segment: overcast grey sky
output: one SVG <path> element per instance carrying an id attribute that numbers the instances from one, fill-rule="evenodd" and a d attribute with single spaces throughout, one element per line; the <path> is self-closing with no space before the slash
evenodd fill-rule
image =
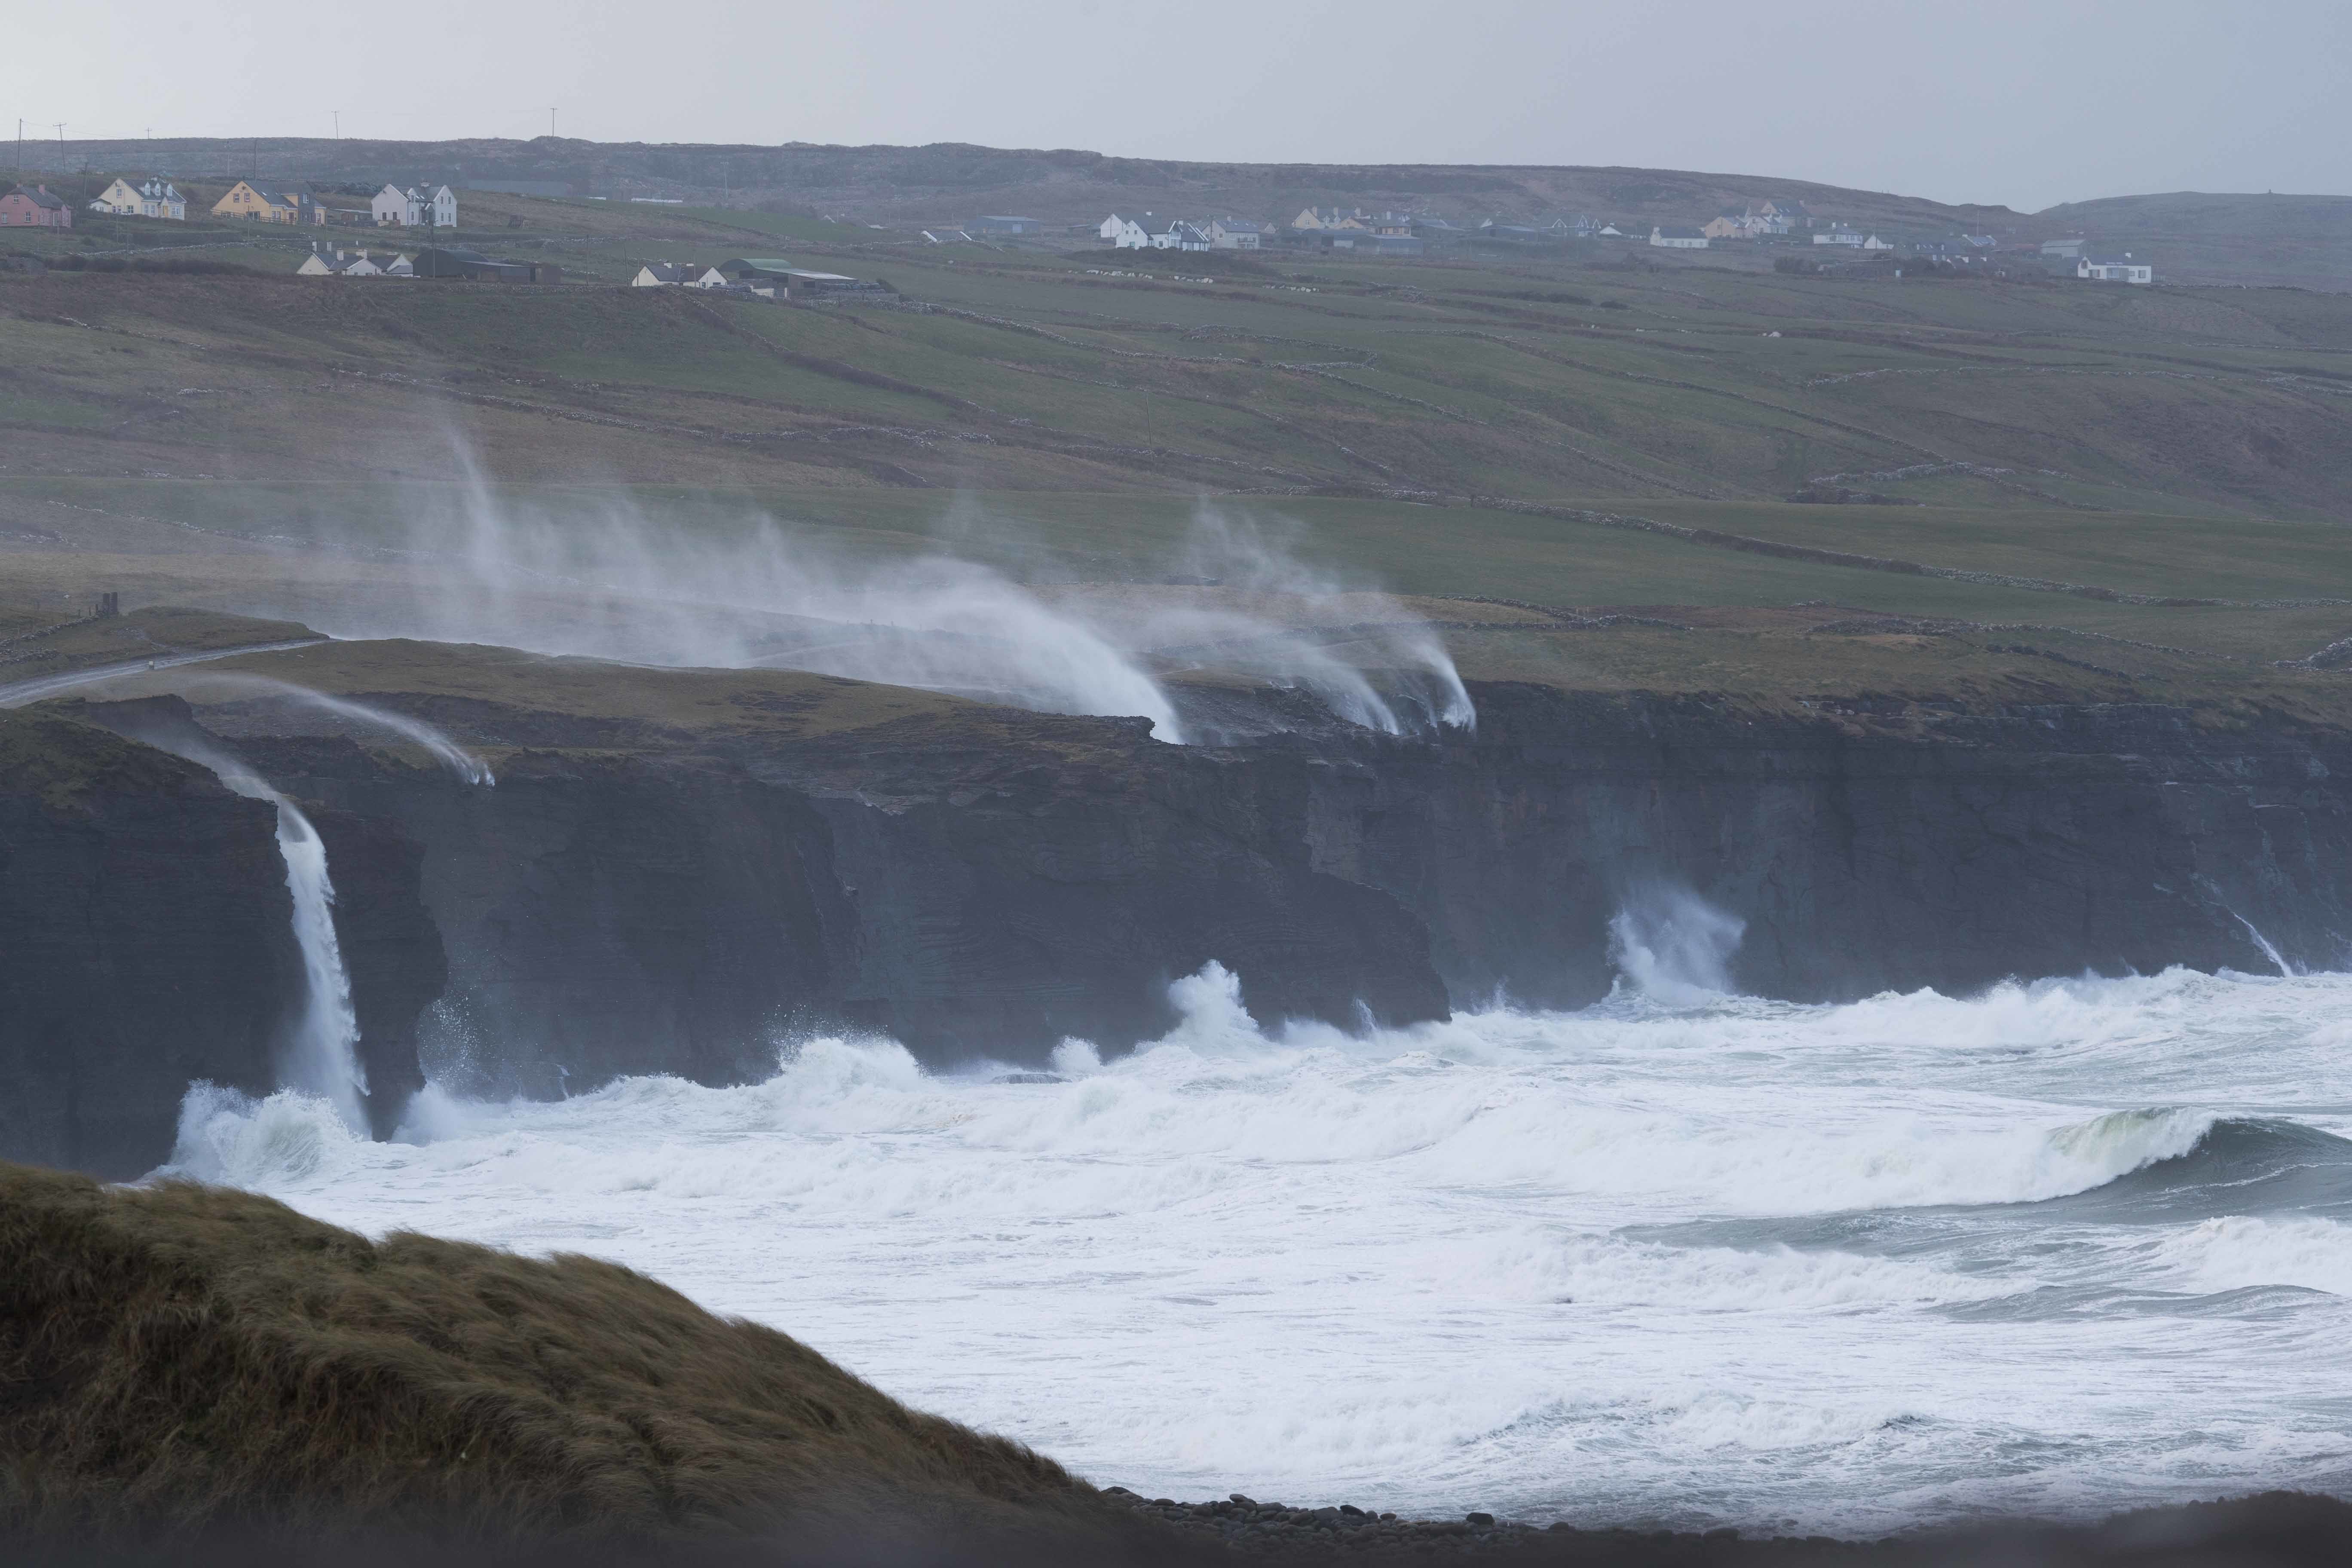
<path id="1" fill-rule="evenodd" d="M 0 115 L 24 115 L 29 134 L 83 136 L 329 134 L 406 138 L 546 133 L 603 140 L 877 142 L 969 142 L 1186 159 L 1625 164 L 1771 174 L 2031 210 L 2068 199 L 2179 189 L 2352 194 L 2352 3 L 2341 0 L 1040 0 L 992 5 L 920 0 L 715 0 L 661 5 L 643 0 L 87 0 L 17 10 Z"/>

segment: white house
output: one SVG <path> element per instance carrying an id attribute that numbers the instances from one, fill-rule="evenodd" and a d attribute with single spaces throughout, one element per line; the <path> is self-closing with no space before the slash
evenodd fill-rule
<path id="1" fill-rule="evenodd" d="M 1205 228 L 1213 247 L 1222 249 L 1259 249 L 1265 226 L 1254 222 L 1230 217 L 1212 219 Z"/>
<path id="2" fill-rule="evenodd" d="M 1696 228 L 1654 226 L 1648 242 L 1652 247 L 1671 248 L 1701 249 L 1709 247 L 1709 240 L 1704 233 Z"/>
<path id="3" fill-rule="evenodd" d="M 725 288 L 730 281 L 718 267 L 713 266 L 702 269 L 684 280 L 684 286 L 700 289 Z M 692 263 L 688 265 L 688 271 L 693 272 Z"/>
<path id="4" fill-rule="evenodd" d="M 383 267 L 384 275 L 390 277 L 412 278 L 415 275 L 412 259 L 404 254 L 396 254 Z"/>
<path id="5" fill-rule="evenodd" d="M 1832 245 L 1862 247 L 1865 242 L 1864 235 L 1842 224 L 1834 224 L 1828 228 L 1817 231 L 1811 236 L 1814 245 Z"/>
<path id="6" fill-rule="evenodd" d="M 1897 247 L 1893 242 L 1885 240 L 1874 233 L 1866 237 L 1862 243 L 1861 247 L 1864 250 L 1872 252 L 1890 251 Z"/>
<path id="7" fill-rule="evenodd" d="M 1163 226 L 1159 226 L 1149 236 L 1151 248 L 1186 251 L 1202 251 L 1212 248 L 1211 237 L 1198 226 L 1181 220 L 1168 220 Z"/>
<path id="8" fill-rule="evenodd" d="M 423 182 L 406 188 L 387 183 L 371 200 L 370 213 L 377 226 L 433 226 L 446 229 L 457 227 L 457 204 L 454 191 L 445 184 Z"/>
<path id="9" fill-rule="evenodd" d="M 2084 279 L 2146 285 L 2153 282 L 2152 264 L 2134 260 L 2129 252 L 2117 256 L 2096 256 L 2086 251 L 2077 261 L 2075 276 Z"/>
<path id="10" fill-rule="evenodd" d="M 331 252 L 314 245 L 313 250 L 297 268 L 298 276 L 315 277 L 372 277 L 383 275 L 387 268 L 371 259 L 365 248 L 352 254 L 338 248 Z"/>
<path id="11" fill-rule="evenodd" d="M 1140 220 L 1122 217 L 1114 214 L 1105 219 L 1098 228 L 1099 236 L 1115 248 L 1147 248 L 1152 246 L 1152 237 Z M 1142 216 L 1147 218 L 1152 216 L 1148 213 Z"/>
<path id="12" fill-rule="evenodd" d="M 118 177 L 89 205 L 89 210 L 178 221 L 185 221 L 185 199 L 167 182 L 149 180 L 134 187 L 125 178 Z"/>
<path id="13" fill-rule="evenodd" d="M 672 263 L 645 264 L 632 280 L 633 287 L 683 286 L 693 282 L 696 287 L 703 286 L 694 280 L 701 275 L 692 264 L 673 264 Z"/>

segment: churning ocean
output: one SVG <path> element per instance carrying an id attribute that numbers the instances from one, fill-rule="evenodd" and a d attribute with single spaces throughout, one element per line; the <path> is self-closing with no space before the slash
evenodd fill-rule
<path id="1" fill-rule="evenodd" d="M 2009 984 L 1965 1000 L 1926 992 L 1837 1005 L 1793 1005 L 1661 984 L 1570 1015 L 1494 1010 L 1357 1038 L 1323 1026 L 1261 1029 L 1214 965 L 1174 988 L 1183 1022 L 1163 1040 L 1109 1062 L 1071 1041 L 1047 1073 L 985 1066 L 929 1074 L 891 1041 L 814 1037 L 785 1049 L 767 1082 L 725 1089 L 644 1077 L 559 1102 L 471 1103 L 428 1087 L 395 1142 L 355 1139 L 323 1100 L 191 1092 L 175 1169 L 270 1194 L 330 1222 L 606 1257 L 658 1277 L 713 1310 L 779 1326 L 908 1402 L 1034 1444 L 1093 1479 L 1159 1494 L 1353 1503 L 1399 1511 L 1858 1534 L 1993 1511 L 2067 1516 L 2280 1486 L 2352 1492 L 2352 978 L 2167 974 Z"/>

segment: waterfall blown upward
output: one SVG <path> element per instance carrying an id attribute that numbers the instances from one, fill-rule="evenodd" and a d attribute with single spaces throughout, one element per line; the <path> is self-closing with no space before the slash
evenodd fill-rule
<path id="1" fill-rule="evenodd" d="M 854 553 L 825 533 L 755 512 L 686 520 L 648 514 L 625 492 L 582 489 L 534 500 L 498 489 L 459 451 L 467 482 L 454 490 L 420 490 L 398 552 L 420 574 L 414 596 L 379 596 L 312 619 L 338 635 L 488 642 L 544 652 L 681 666 L 783 668 L 941 690 L 1047 712 L 1147 717 L 1160 741 L 1190 740 L 1167 677 L 1194 668 L 1237 672 L 1316 696 L 1339 719 L 1388 734 L 1425 734 L 1474 722 L 1473 705 L 1437 631 L 1392 599 L 1302 563 L 1297 527 L 1233 519 L 1204 505 L 1185 537 L 1156 565 L 1057 564 L 1017 538 L 1021 527 L 960 500 L 940 521 L 950 535 L 919 554 Z"/>
<path id="2" fill-rule="evenodd" d="M 344 719 L 383 729 L 417 744 L 465 783 L 485 786 L 495 785 L 495 778 L 488 763 L 464 749 L 439 729 L 412 716 L 371 704 L 331 695 L 274 678 L 228 671 L 206 672 L 182 684 L 183 692 L 217 690 L 287 700 Z"/>

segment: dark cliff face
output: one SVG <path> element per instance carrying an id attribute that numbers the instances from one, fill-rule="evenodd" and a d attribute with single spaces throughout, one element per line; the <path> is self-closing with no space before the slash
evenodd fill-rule
<path id="1" fill-rule="evenodd" d="M 242 734 L 229 742 L 314 816 L 326 843 L 380 1132 L 427 1073 L 464 1091 L 551 1095 L 646 1071 L 727 1083 L 766 1075 L 780 1040 L 822 1027 L 887 1032 L 931 1061 L 1039 1059 L 1066 1035 L 1117 1048 L 1169 1027 L 1168 983 L 1215 959 L 1234 969 L 1257 1017 L 1410 1023 L 1504 994 L 1525 1005 L 1579 1006 L 1612 984 L 1612 919 L 1664 889 L 1686 889 L 1747 923 L 1729 975 L 1749 992 L 1807 1000 L 2084 971 L 2269 967 L 2264 939 L 2296 963 L 2344 963 L 2352 918 L 2352 735 L 2257 716 L 2221 727 L 2162 707 L 1763 711 L 1718 701 L 1482 686 L 1477 732 L 1409 742 L 1328 724 L 1217 749 L 1160 746 L 1134 721 L 999 714 L 986 730 L 889 725 L 816 735 L 627 731 L 539 714 L 531 749 L 503 752 L 494 789 L 349 740 Z M 128 1174 L 164 1157 L 178 1096 L 194 1077 L 266 1091 L 272 1042 L 301 984 L 270 812 L 173 759 L 71 725 L 109 753 L 66 781 L 18 768 L 0 797 L 2 1152 Z"/>
<path id="2" fill-rule="evenodd" d="M 1704 700 L 1624 699 L 1499 684 L 1477 689 L 1479 730 L 1438 747 L 1363 746 L 1323 773 L 1312 832 L 1318 868 L 1389 889 L 1430 925 L 1434 958 L 1458 1005 L 1504 992 L 1522 1003 L 1570 1007 L 1598 999 L 1612 984 L 1609 923 L 1618 911 L 1657 888 L 1685 888 L 1748 924 L 1731 972 L 1742 990 L 1802 1001 L 1848 998 L 1890 988 L 1971 989 L 2008 977 L 2188 966 L 2270 971 L 2265 938 L 2294 963 L 2342 963 L 2352 925 L 2352 737 L 2283 722 L 2226 731 L 2200 726 L 2184 710 L 2153 707 L 2055 707 L 1989 715 L 1757 715 Z"/>
<path id="3" fill-rule="evenodd" d="M 169 1156 L 179 1100 L 190 1081 L 201 1078 L 250 1092 L 268 1092 L 273 1079 L 272 1043 L 301 973 L 290 932 L 291 906 L 271 806 L 231 794 L 202 768 L 96 730 L 40 715 L 0 715 L 0 1157 L 68 1166 L 111 1177 L 135 1176 Z"/>
<path id="4" fill-rule="evenodd" d="M 698 755 L 587 749 L 509 754 L 488 790 L 384 762 L 344 742 L 246 739 L 238 743 L 284 789 L 330 805 L 327 820 L 381 821 L 389 838 L 421 847 L 421 891 L 447 954 L 447 985 L 421 1025 L 422 1048 L 434 1075 L 481 1092 L 562 1093 L 628 1073 L 674 1072 L 709 1082 L 741 1081 L 772 1072 L 779 1041 L 812 1028 L 846 1027 L 890 1034 L 928 1060 L 1037 1059 L 1070 1034 L 1116 1047 L 1163 1032 L 1173 1021 L 1166 986 L 1214 958 L 1232 966 L 1259 1016 L 1404 1022 L 1443 1015 L 1446 1002 L 1422 924 L 1389 894 L 1310 866 L 1305 829 L 1311 793 L 1305 767 L 1276 758 L 1263 765 L 1160 746 L 1124 721 L 1039 718 L 1098 742 L 1080 756 L 1030 748 L 984 754 L 883 744 L 716 748 Z M 341 889 L 341 847 L 330 841 L 331 865 Z"/>

